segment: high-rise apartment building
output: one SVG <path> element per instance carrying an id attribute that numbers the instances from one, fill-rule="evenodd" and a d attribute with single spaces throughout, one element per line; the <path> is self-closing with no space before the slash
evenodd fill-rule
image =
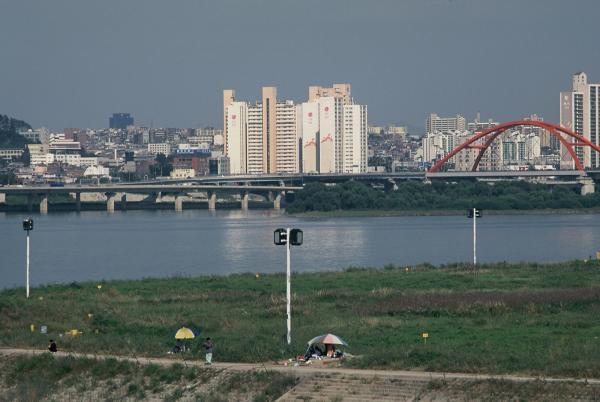
<path id="1" fill-rule="evenodd" d="M 228 112 L 228 108 L 235 100 L 235 91 L 230 89 L 224 89 L 223 92 L 223 133 L 224 153 L 227 154 L 227 149 L 228 143 L 227 139 L 228 135 L 227 126 Z"/>
<path id="2" fill-rule="evenodd" d="M 426 133 L 442 132 L 449 131 L 464 131 L 466 128 L 466 119 L 459 114 L 455 117 L 449 118 L 439 117 L 436 113 L 431 113 L 426 120 Z"/>
<path id="3" fill-rule="evenodd" d="M 277 91 L 276 87 L 262 87 L 262 105 L 263 111 L 262 118 L 262 130 L 263 152 L 262 159 L 263 167 L 262 171 L 265 173 L 273 173 L 277 172 L 276 167 L 277 152 L 276 148 L 277 138 Z"/>
<path id="4" fill-rule="evenodd" d="M 309 86 L 309 96 L 308 101 L 310 102 L 315 101 L 320 98 L 331 97 L 341 99 L 344 104 L 352 104 L 351 89 L 351 85 L 347 83 L 342 84 L 334 84 L 330 88 L 318 86 Z"/>
<path id="5" fill-rule="evenodd" d="M 306 102 L 299 106 L 298 131 L 302 138 L 302 171 L 309 173 L 358 173 L 367 171 L 367 106 L 354 104 L 352 98 L 346 105 L 342 93 L 338 97 L 313 97 L 313 101 Z"/>
<path id="6" fill-rule="evenodd" d="M 315 86 L 309 87 L 309 101 L 296 106 L 292 100 L 278 101 L 276 87 L 262 87 L 262 100 L 253 104 L 235 101 L 233 90 L 224 90 L 224 122 L 225 152 L 230 158 L 230 173 L 235 174 L 252 174 L 310 172 L 330 173 L 339 172 L 367 172 L 367 109 L 365 105 L 355 105 L 351 96 L 350 84 L 335 84 L 330 88 Z"/>
<path id="7" fill-rule="evenodd" d="M 560 125 L 582 136 L 595 144 L 600 145 L 600 124 L 598 107 L 600 102 L 600 84 L 587 84 L 587 76 L 583 71 L 572 75 L 572 89 L 569 91 L 564 91 L 560 93 Z M 596 168 L 600 166 L 600 156 L 594 151 L 588 147 L 580 147 L 574 146 L 577 155 L 582 161 L 585 168 L 592 167 Z M 561 167 L 572 167 L 573 163 L 567 151 L 561 148 Z"/>
<path id="8" fill-rule="evenodd" d="M 275 148 L 276 152 L 276 172 L 299 172 L 299 144 L 297 132 L 296 111 L 296 106 L 293 101 L 277 102 L 276 113 L 277 118 L 276 123 L 277 131 Z"/>
<path id="9" fill-rule="evenodd" d="M 226 122 L 224 128 L 224 138 L 226 153 L 230 160 L 230 173 L 233 174 L 247 173 L 247 148 L 248 128 L 247 124 L 248 112 L 248 106 L 246 102 L 233 101 L 229 103 L 224 114 L 226 117 Z"/>
<path id="10" fill-rule="evenodd" d="M 261 101 L 253 104 L 246 102 L 228 102 L 227 98 L 233 90 L 224 91 L 224 105 L 229 104 L 224 112 L 225 126 L 224 135 L 226 139 L 225 154 L 231 158 L 230 171 L 233 174 L 291 173 L 299 171 L 298 152 L 298 144 L 296 126 L 296 113 L 293 101 L 278 102 L 277 97 L 277 91 L 275 87 L 263 87 Z"/>

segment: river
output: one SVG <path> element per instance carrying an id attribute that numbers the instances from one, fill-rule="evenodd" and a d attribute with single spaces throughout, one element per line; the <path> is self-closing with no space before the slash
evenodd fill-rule
<path id="1" fill-rule="evenodd" d="M 351 266 L 381 267 L 386 264 L 406 265 L 427 262 L 439 264 L 472 260 L 472 221 L 463 216 L 374 217 L 338 218 L 296 218 L 274 211 L 220 211 L 192 210 L 179 213 L 172 211 L 150 211 L 59 213 L 32 216 L 35 226 L 31 236 L 31 285 L 109 279 L 135 279 L 147 277 L 191 276 L 245 272 L 285 272 L 285 247 L 273 245 L 273 230 L 279 227 L 296 227 L 304 230 L 304 245 L 292 248 L 292 270 L 297 271 L 339 270 Z M 531 261 L 545 262 L 587 258 L 600 249 L 600 215 L 587 214 L 557 215 L 490 215 L 478 220 L 478 262 Z M 26 235 L 22 228 L 22 221 L 27 215 L 0 213 L 0 289 L 24 286 L 25 274 Z"/>

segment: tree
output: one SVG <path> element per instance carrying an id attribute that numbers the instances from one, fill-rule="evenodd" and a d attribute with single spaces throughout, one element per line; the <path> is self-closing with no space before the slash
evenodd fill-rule
<path id="1" fill-rule="evenodd" d="M 24 165 L 25 166 L 30 166 L 31 161 L 31 157 L 30 152 L 28 147 L 26 146 L 24 151 L 22 155 L 21 156 L 20 160 Z"/>
<path id="2" fill-rule="evenodd" d="M 172 166 L 167 157 L 162 153 L 158 153 L 155 158 L 155 162 L 150 168 L 150 175 L 155 178 L 156 177 L 162 177 L 170 175 L 172 170 Z"/>

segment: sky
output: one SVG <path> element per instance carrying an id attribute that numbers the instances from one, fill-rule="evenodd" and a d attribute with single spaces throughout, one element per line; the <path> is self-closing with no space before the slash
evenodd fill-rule
<path id="1" fill-rule="evenodd" d="M 551 122 L 559 122 L 559 91 L 569 89 L 573 72 L 586 71 L 591 82 L 600 82 L 600 50 L 597 23 L 600 12 L 599 0 L 187 0 L 0 0 L 0 113 L 25 120 L 35 127 L 44 126 L 58 131 L 65 127 L 95 128 L 108 127 L 108 117 L 115 112 L 130 112 L 138 125 L 161 127 L 222 126 L 222 89 L 233 88 L 239 100 L 258 100 L 262 86 L 278 86 L 278 98 L 306 101 L 309 85 L 328 85 L 349 82 L 356 102 L 368 105 L 370 125 L 402 123 L 421 128 L 429 112 L 452 116 L 460 112 L 470 121 L 478 110 L 484 118 L 506 121 L 536 113 Z"/>

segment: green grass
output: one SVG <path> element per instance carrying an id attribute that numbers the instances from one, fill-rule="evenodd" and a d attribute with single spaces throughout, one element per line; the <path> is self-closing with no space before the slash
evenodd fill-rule
<path id="1" fill-rule="evenodd" d="M 292 346 L 285 343 L 285 277 L 281 275 L 256 275 L 244 274 L 221 277 L 179 278 L 107 282 L 99 290 L 94 282 L 47 286 L 33 289 L 31 300 L 25 300 L 23 288 L 0 292 L 0 346 L 45 348 L 49 337 L 58 338 L 59 349 L 106 354 L 165 356 L 174 344 L 173 334 L 181 324 L 199 328 L 202 337 L 211 336 L 215 343 L 214 360 L 219 361 L 257 362 L 288 358 L 304 352 L 307 340 L 321 333 L 334 332 L 347 340 L 352 354 L 361 356 L 346 363 L 355 367 L 417 369 L 466 372 L 510 373 L 514 372 L 557 376 L 600 377 L 600 323 L 596 318 L 600 312 L 600 261 L 575 261 L 561 264 L 483 264 L 475 270 L 468 265 L 401 267 L 387 266 L 382 269 L 349 268 L 344 272 L 306 273 L 293 275 Z M 202 359 L 199 340 L 193 340 L 189 354 L 175 355 L 177 359 Z M 73 327 L 83 331 L 81 337 L 58 336 Z M 39 325 L 48 325 L 49 334 L 39 334 Z M 425 344 L 419 335 L 427 331 L 430 336 Z M 36 333 L 29 332 L 30 323 L 36 325 Z"/>

